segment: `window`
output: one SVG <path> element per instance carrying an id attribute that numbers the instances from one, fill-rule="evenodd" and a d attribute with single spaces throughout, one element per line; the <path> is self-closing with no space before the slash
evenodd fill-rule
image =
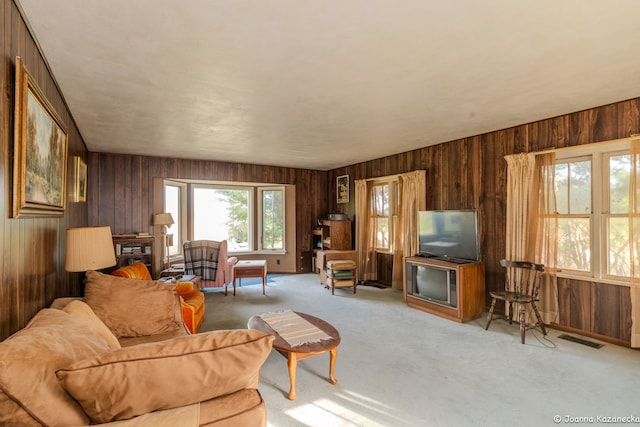
<path id="1" fill-rule="evenodd" d="M 252 188 L 227 188 L 215 186 L 203 186 L 199 185 L 193 187 L 193 240 L 214 240 L 219 241 L 228 240 L 228 251 L 233 252 L 246 251 L 252 248 L 251 234 L 249 230 L 251 215 Z"/>
<path id="2" fill-rule="evenodd" d="M 284 209 L 284 192 L 282 188 L 259 188 L 261 195 L 260 199 L 261 205 L 260 213 L 261 224 L 260 231 L 261 229 L 260 249 L 265 250 L 280 250 L 284 249 L 285 234 Z"/>
<path id="3" fill-rule="evenodd" d="M 558 216 L 558 267 L 564 270 L 569 270 L 587 273 L 591 272 L 591 234 L 592 214 L 591 191 L 591 159 L 582 159 L 556 163 L 555 182 L 556 200 Z"/>
<path id="4" fill-rule="evenodd" d="M 286 248 L 285 239 L 285 214 L 286 186 L 236 185 L 220 182 L 210 183 L 200 182 L 178 182 L 165 180 L 164 190 L 165 208 L 174 218 L 175 223 L 170 230 L 181 228 L 185 230 L 180 236 L 185 238 L 174 238 L 174 245 L 170 250 L 170 255 L 180 255 L 182 251 L 182 243 L 186 240 L 228 240 L 228 252 L 275 251 L 285 252 Z M 185 194 L 190 194 L 188 202 Z"/>
<path id="5" fill-rule="evenodd" d="M 380 251 L 391 252 L 393 248 L 394 229 L 397 217 L 398 203 L 398 181 L 385 182 L 377 183 L 372 186 L 371 201 L 371 218 L 375 225 L 376 233 L 376 249 Z"/>
<path id="6" fill-rule="evenodd" d="M 183 223 L 182 219 L 184 215 L 184 208 L 186 205 L 186 185 L 182 183 L 166 181 L 164 188 L 164 212 L 171 213 L 174 220 L 174 224 L 167 228 L 167 234 L 172 236 L 173 245 L 169 246 L 169 256 L 178 256 L 182 254 L 182 241 L 186 231 L 182 225 Z"/>
<path id="7" fill-rule="evenodd" d="M 581 277 L 590 277 L 595 279 L 616 282 L 627 281 L 630 275 L 629 228 L 629 185 L 631 160 L 628 141 L 614 144 L 596 144 L 592 147 L 584 146 L 562 152 L 562 158 L 559 154 L 556 161 L 555 179 L 558 220 L 558 266 L 562 271 L 561 275 Z M 576 156 L 566 157 L 572 154 Z"/>

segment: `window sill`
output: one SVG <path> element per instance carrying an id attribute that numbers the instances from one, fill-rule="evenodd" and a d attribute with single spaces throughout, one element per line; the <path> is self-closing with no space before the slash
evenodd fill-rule
<path id="1" fill-rule="evenodd" d="M 228 256 L 233 256 L 254 255 L 286 255 L 288 251 L 284 250 L 278 250 L 274 251 L 264 250 L 256 250 L 254 251 L 244 251 L 232 252 L 228 252 Z"/>
<path id="2" fill-rule="evenodd" d="M 630 287 L 630 283 L 627 281 L 618 280 L 607 278 L 597 278 L 589 276 L 574 275 L 558 273 L 556 277 L 560 278 L 572 280 L 599 283 L 620 286 L 626 287 Z"/>

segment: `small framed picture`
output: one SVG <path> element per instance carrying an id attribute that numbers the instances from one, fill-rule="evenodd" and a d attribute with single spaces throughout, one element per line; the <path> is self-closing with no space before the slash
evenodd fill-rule
<path id="1" fill-rule="evenodd" d="M 343 175 L 337 177 L 336 186 L 337 199 L 337 203 L 340 204 L 349 203 L 349 175 Z"/>
<path id="2" fill-rule="evenodd" d="M 87 164 L 81 157 L 77 156 L 73 158 L 74 162 L 74 186 L 72 196 L 72 200 L 75 202 L 86 202 L 87 186 Z"/>

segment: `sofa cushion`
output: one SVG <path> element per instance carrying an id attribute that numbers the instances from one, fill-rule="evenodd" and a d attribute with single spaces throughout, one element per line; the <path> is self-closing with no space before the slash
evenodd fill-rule
<path id="1" fill-rule="evenodd" d="M 181 327 L 182 319 L 176 317 L 175 304 L 179 304 L 172 291 L 163 284 L 154 281 L 139 279 L 123 278 L 104 274 L 94 271 L 87 271 L 86 276 L 86 282 L 84 300 L 117 338 L 153 335 L 176 330 Z"/>
<path id="2" fill-rule="evenodd" d="M 203 333 L 175 338 L 169 341 L 139 345 L 109 352 L 74 364 L 58 371 L 57 376 L 64 387 L 81 405 L 94 422 L 106 422 L 129 418 L 159 409 L 166 409 L 202 401 L 231 393 L 249 387 L 257 387 L 259 370 L 270 351 L 274 337 L 255 330 L 229 330 Z"/>
<path id="3" fill-rule="evenodd" d="M 31 425 L 25 419 L 33 420 L 33 424 L 39 424 L 51 426 L 76 425 L 87 425 L 89 419 L 80 406 L 60 385 L 55 374 L 56 370 L 68 366 L 77 361 L 89 358 L 108 351 L 109 347 L 104 340 L 84 323 L 61 310 L 53 309 L 43 309 L 35 315 L 26 327 L 0 343 L 0 390 L 4 396 L 0 396 L 0 425 Z"/>
<path id="4" fill-rule="evenodd" d="M 63 308 L 63 311 L 82 321 L 106 341 L 108 345 L 111 349 L 119 349 L 121 346 L 117 339 L 109 329 L 95 314 L 87 304 L 80 300 L 73 300 Z"/>

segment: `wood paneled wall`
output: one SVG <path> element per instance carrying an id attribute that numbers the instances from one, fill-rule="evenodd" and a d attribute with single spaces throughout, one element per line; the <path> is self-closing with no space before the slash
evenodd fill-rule
<path id="1" fill-rule="evenodd" d="M 142 231 L 153 233 L 152 218 L 154 213 L 153 178 L 164 178 L 283 184 L 294 184 L 296 188 L 296 246 L 297 272 L 310 270 L 311 265 L 309 252 L 312 248 L 311 233 L 317 218 L 326 215 L 327 179 L 327 172 L 302 169 L 211 161 L 176 159 L 142 156 L 96 153 L 89 155 L 89 179 L 88 183 L 89 221 L 91 225 L 112 226 L 112 233 L 126 233 Z M 160 238 L 156 236 L 156 255 L 160 252 Z"/>
<path id="2" fill-rule="evenodd" d="M 77 295 L 80 291 L 80 277 L 75 274 L 67 274 L 64 269 L 64 259 L 66 236 L 66 229 L 70 227 L 85 226 L 87 222 L 87 203 L 68 203 L 64 217 L 17 219 L 11 218 L 14 127 L 15 57 L 21 55 L 27 68 L 62 120 L 69 134 L 68 189 L 72 184 L 72 156 L 80 156 L 86 159 L 86 147 L 63 98 L 17 7 L 12 0 L 2 0 L 0 4 L 0 48 L 2 55 L 0 66 L 0 85 L 2 92 L 0 103 L 0 194 L 0 278 L 0 340 L 22 328 L 38 310 L 49 305 L 56 296 Z"/>
<path id="3" fill-rule="evenodd" d="M 427 170 L 427 209 L 478 209 L 480 217 L 482 249 L 482 257 L 486 267 L 486 292 L 502 287 L 503 274 L 498 262 L 505 255 L 506 201 L 506 163 L 503 156 L 510 154 L 579 145 L 628 137 L 632 134 L 640 133 L 640 98 L 621 102 L 449 142 L 329 171 L 327 185 L 331 192 L 328 200 L 330 212 L 344 212 L 355 221 L 355 201 L 352 196 L 349 204 L 336 204 L 335 177 L 346 174 L 350 176 L 350 192 L 354 194 L 354 180 L 391 175 L 422 169 Z M 556 327 L 627 345 L 630 340 L 630 299 L 628 287 L 561 279 L 559 286 L 560 312 Z"/>

